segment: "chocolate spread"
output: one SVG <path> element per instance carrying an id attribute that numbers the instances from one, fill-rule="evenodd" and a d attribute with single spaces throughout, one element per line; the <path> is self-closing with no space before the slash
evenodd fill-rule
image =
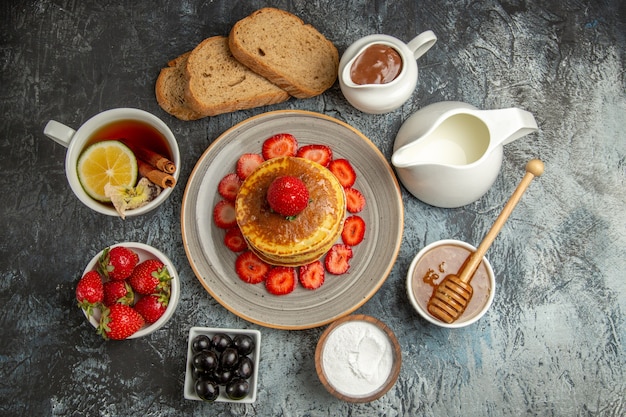
<path id="1" fill-rule="evenodd" d="M 350 75 L 353 82 L 360 85 L 371 84 L 385 84 L 394 80 L 402 70 L 402 59 L 398 52 L 392 47 L 382 44 L 373 44 L 365 49 L 355 60 L 351 66 Z"/>

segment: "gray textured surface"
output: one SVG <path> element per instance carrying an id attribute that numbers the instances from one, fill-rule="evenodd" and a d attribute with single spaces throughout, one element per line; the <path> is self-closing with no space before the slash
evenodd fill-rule
<path id="1" fill-rule="evenodd" d="M 202 415 L 363 416 L 472 415 L 616 416 L 626 414 L 625 304 L 626 236 L 626 156 L 625 7 L 622 1 L 413 1 L 268 1 L 296 13 L 326 34 L 342 52 L 354 39 L 372 33 L 386 33 L 408 41 L 422 30 L 433 29 L 440 41 L 420 61 L 420 82 L 413 98 L 397 111 L 381 116 L 365 115 L 349 107 L 336 86 L 320 97 L 191 122 L 180 122 L 159 110 L 152 91 L 159 68 L 210 35 L 226 34 L 235 21 L 267 3 L 260 1 L 106 1 L 4 1 L 0 7 L 0 114 L 0 189 L 4 198 L 0 211 L 0 416 L 153 416 Z M 339 402 L 326 393 L 316 377 L 313 359 L 316 342 L 323 329 L 284 331 L 261 328 L 263 340 L 259 398 L 254 405 L 207 405 L 182 399 L 187 330 L 194 325 L 257 328 L 223 309 L 205 292 L 193 274 L 182 247 L 179 216 L 184 185 L 198 157 L 215 137 L 237 122 L 267 110 L 299 108 L 331 114 L 363 131 L 389 158 L 394 136 L 402 121 L 423 105 L 444 100 L 461 100 L 481 108 L 520 107 L 535 113 L 541 131 L 506 146 L 503 168 L 493 188 L 480 201 L 460 209 L 438 209 L 424 205 L 402 190 L 406 214 L 403 244 L 393 272 L 378 293 L 358 311 L 379 318 L 394 330 L 402 346 L 404 362 L 398 382 L 384 398 L 368 404 L 352 405 Z M 166 204 L 152 214 L 124 221 L 93 214 L 72 195 L 64 175 L 64 149 L 42 135 L 43 126 L 53 118 L 75 127 L 100 110 L 131 105 L 153 112 L 168 122 L 178 139 L 184 160 L 180 185 Z M 87 261 L 103 247 L 126 239 L 153 244 L 173 258 L 184 285 L 178 310 L 168 327 L 145 339 L 118 343 L 102 342 L 89 327 L 73 300 L 74 284 Z M 546 163 L 546 174 L 531 186 L 488 254 L 497 276 L 498 291 L 491 312 L 469 329 L 450 331 L 430 326 L 412 311 L 404 294 L 404 277 L 412 256 L 425 244 L 446 237 L 477 244 L 520 179 L 527 159 L 540 156 Z"/>

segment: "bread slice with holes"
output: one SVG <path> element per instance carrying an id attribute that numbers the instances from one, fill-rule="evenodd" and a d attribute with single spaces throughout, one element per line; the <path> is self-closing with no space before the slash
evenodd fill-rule
<path id="1" fill-rule="evenodd" d="M 267 105 L 275 104 L 285 101 L 290 97 L 287 92 L 251 70 L 233 58 L 228 45 L 228 38 L 224 36 L 215 36 L 206 39 L 196 46 L 189 55 L 185 67 L 185 85 L 184 98 L 186 103 L 193 111 L 205 116 L 210 116 Z"/>
<path id="2" fill-rule="evenodd" d="M 238 61 L 283 89 L 296 98 L 308 98 L 321 94 L 333 85 L 337 77 L 339 57 L 336 47 L 316 29 L 312 26 L 303 22 L 300 18 L 284 10 L 267 7 L 258 10 L 234 24 L 229 36 L 229 44 L 232 54 Z"/>
<path id="3" fill-rule="evenodd" d="M 156 100 L 160 107 L 165 111 L 181 120 L 196 120 L 204 116 L 193 110 L 188 106 L 184 96 L 186 80 L 185 75 L 185 67 L 191 50 L 170 61 L 167 67 L 162 68 L 157 79 L 155 87 Z"/>

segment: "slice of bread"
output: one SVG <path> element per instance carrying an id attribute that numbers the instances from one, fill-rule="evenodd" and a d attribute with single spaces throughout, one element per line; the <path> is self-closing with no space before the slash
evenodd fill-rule
<path id="1" fill-rule="evenodd" d="M 290 97 L 288 93 L 249 69 L 233 58 L 228 46 L 228 38 L 224 36 L 215 36 L 206 39 L 193 49 L 187 59 L 185 67 L 185 76 L 186 80 L 184 97 L 187 104 L 192 110 L 205 116 L 209 116 L 278 103 L 285 101 Z"/>
<path id="2" fill-rule="evenodd" d="M 337 48 L 312 26 L 303 22 L 300 18 L 286 11 L 274 8 L 262 8 L 236 23 L 229 34 L 229 46 L 234 57 L 249 68 L 285 90 L 291 95 L 297 98 L 307 98 L 321 94 L 333 85 L 337 77 L 339 58 Z"/>
<path id="3" fill-rule="evenodd" d="M 167 66 L 161 70 L 157 79 L 155 87 L 156 98 L 158 103 L 163 110 L 181 120 L 196 120 L 204 116 L 200 113 L 193 111 L 187 104 L 184 95 L 186 80 L 184 71 L 190 51 L 189 51 L 170 61 Z"/>

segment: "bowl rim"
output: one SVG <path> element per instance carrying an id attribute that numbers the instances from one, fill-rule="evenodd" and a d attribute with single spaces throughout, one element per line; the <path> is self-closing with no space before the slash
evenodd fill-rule
<path id="1" fill-rule="evenodd" d="M 252 336 L 255 340 L 255 347 L 253 353 L 254 372 L 250 379 L 250 390 L 249 395 L 240 400 L 231 400 L 220 391 L 219 397 L 214 401 L 225 403 L 254 403 L 257 396 L 260 358 L 261 332 L 255 329 L 244 329 L 226 328 L 204 327 L 195 326 L 190 328 L 188 335 L 186 358 L 185 365 L 185 376 L 183 386 L 183 394 L 185 399 L 190 400 L 202 401 L 195 392 L 193 386 L 193 379 L 191 373 L 191 361 L 193 356 L 192 347 L 192 341 L 195 336 L 202 334 L 207 334 L 224 333 L 228 335 L 247 335 Z"/>
<path id="2" fill-rule="evenodd" d="M 463 321 L 456 321 L 452 323 L 446 323 L 430 315 L 417 301 L 413 293 L 412 284 L 412 280 L 415 268 L 419 260 L 429 251 L 436 247 L 446 245 L 453 245 L 460 246 L 471 251 L 475 251 L 476 247 L 466 242 L 455 239 L 443 239 L 431 243 L 427 245 L 418 252 L 413 259 L 408 269 L 406 279 L 406 290 L 410 303 L 420 316 L 430 323 L 441 327 L 454 329 L 466 327 L 474 323 L 484 316 L 490 308 L 494 298 L 496 289 L 495 275 L 491 265 L 486 256 L 483 257 L 483 262 L 487 270 L 491 288 L 489 295 L 486 302 L 480 311 L 473 317 Z"/>
<path id="3" fill-rule="evenodd" d="M 175 312 L 180 296 L 180 280 L 176 269 L 170 259 L 164 253 L 152 246 L 138 242 L 127 241 L 118 243 L 108 246 L 108 248 L 112 248 L 122 246 L 143 251 L 162 261 L 166 266 L 171 277 L 171 293 L 167 308 L 163 315 L 155 322 L 149 325 L 145 325 L 140 329 L 125 340 L 139 338 L 150 334 L 158 330 L 165 325 Z M 84 269 L 82 277 L 88 272 L 95 269 L 98 259 L 106 248 L 99 251 L 91 260 Z M 86 311 L 81 309 L 81 310 L 92 326 L 97 329 L 98 322 L 93 315 L 89 316 Z"/>
<path id="4" fill-rule="evenodd" d="M 391 389 L 398 379 L 402 363 L 402 354 L 400 345 L 393 331 L 383 322 L 371 316 L 363 314 L 354 314 L 340 318 L 329 325 L 322 334 L 318 341 L 315 353 L 315 365 L 317 374 L 322 384 L 330 394 L 343 401 L 354 403 L 361 403 L 370 402 L 380 398 L 384 395 Z M 349 322 L 358 322 L 358 321 L 375 325 L 386 334 L 392 346 L 393 352 L 393 359 L 391 371 L 386 381 L 378 390 L 363 396 L 352 396 L 344 393 L 336 389 L 327 379 L 324 371 L 323 362 L 323 353 L 326 341 L 332 332 L 340 326 Z"/>

